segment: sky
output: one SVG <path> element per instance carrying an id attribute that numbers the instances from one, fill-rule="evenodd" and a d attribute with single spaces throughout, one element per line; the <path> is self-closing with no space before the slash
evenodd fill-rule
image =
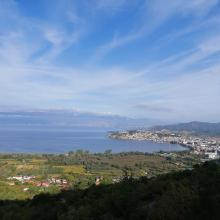
<path id="1" fill-rule="evenodd" d="M 102 114 L 114 114 L 138 118 L 152 118 L 170 121 L 189 121 L 193 120 L 208 121 L 220 121 L 220 0 L 37 0 L 0 0 L 0 109 L 12 109 L 16 108 L 35 109 L 71 109 L 79 111 L 94 112 Z"/>

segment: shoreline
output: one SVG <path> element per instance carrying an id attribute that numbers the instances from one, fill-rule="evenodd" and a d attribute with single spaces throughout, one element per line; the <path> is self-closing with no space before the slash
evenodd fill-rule
<path id="1" fill-rule="evenodd" d="M 190 152 L 191 150 L 191 148 L 184 146 L 180 144 L 176 144 L 179 145 L 184 148 L 181 150 L 160 150 L 151 152 L 143 151 L 132 150 L 130 151 L 123 151 L 115 152 L 113 151 L 109 154 L 113 155 L 126 154 L 131 154 L 152 155 L 156 154 L 160 152 L 173 153 Z M 22 155 L 35 156 L 52 155 L 58 156 L 61 155 L 67 155 L 71 152 L 55 153 L 57 152 L 52 153 L 44 152 L 1 152 L 0 150 L 0 156 L 9 155 Z M 101 152 L 90 152 L 87 154 L 96 155 L 105 155 L 105 151 Z M 85 151 L 87 150 L 80 149 L 80 150 Z M 166 144 L 164 143 L 157 143 L 160 144 Z M 71 151 L 75 153 L 77 152 L 75 151 Z M 105 149 L 108 150 L 112 150 L 110 149 Z M 168 144 L 170 143 L 165 143 Z"/>
<path id="2" fill-rule="evenodd" d="M 2 145 L 5 143 L 0 143 L 0 154 L 53 154 L 57 155 L 61 154 L 65 154 L 71 151 L 82 150 L 86 150 L 92 153 L 104 153 L 105 149 L 110 149 L 114 153 L 128 152 L 132 152 L 155 153 L 161 151 L 184 151 L 185 147 L 178 144 L 171 147 L 173 149 L 169 149 L 169 143 L 157 143 L 150 140 L 141 143 L 137 140 L 125 142 L 121 142 L 120 140 L 116 141 L 109 137 L 109 132 L 103 132 L 100 134 L 92 134 L 88 136 L 82 133 L 82 136 L 67 135 L 63 136 L 58 136 L 57 142 L 54 141 L 53 136 L 49 136 L 45 135 L 39 140 L 35 140 L 36 135 L 40 135 L 38 133 L 34 133 L 31 137 L 35 139 L 29 143 L 30 142 L 26 140 L 23 132 L 21 138 L 20 135 L 16 141 L 17 136 L 12 134 L 8 144 L 6 141 L 6 146 Z M 13 147 L 13 142 L 17 145 Z M 50 144 L 47 146 L 48 139 Z M 11 142 L 10 140 L 15 140 L 15 141 Z"/>
<path id="3" fill-rule="evenodd" d="M 109 138 L 121 140 L 126 140 L 147 141 L 151 141 L 155 143 L 172 144 L 176 144 L 183 147 L 188 149 L 192 154 L 199 155 L 201 158 L 216 159 L 220 157 L 220 138 L 218 137 L 202 136 L 184 132 L 174 132 L 169 130 L 153 131 L 147 130 L 149 131 L 132 130 L 134 131 L 123 131 L 113 132 L 109 133 Z"/>
<path id="4" fill-rule="evenodd" d="M 119 137 L 115 137 L 111 135 L 111 132 L 108 136 L 108 138 L 115 140 L 120 140 L 124 141 L 122 140 L 129 141 L 146 141 L 151 142 L 157 144 L 164 144 L 179 145 L 184 148 L 188 149 L 189 151 L 193 151 L 193 148 L 189 145 L 185 144 L 181 142 L 175 141 L 157 141 L 150 139 L 138 138 L 140 139 L 132 138 L 122 138 L 118 136 Z M 120 132 L 117 133 L 120 135 Z"/>

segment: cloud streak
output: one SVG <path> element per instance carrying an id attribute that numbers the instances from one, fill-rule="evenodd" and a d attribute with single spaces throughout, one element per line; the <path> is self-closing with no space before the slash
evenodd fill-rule
<path id="1" fill-rule="evenodd" d="M 149 117 L 171 120 L 214 120 L 219 117 L 220 108 L 217 104 L 220 96 L 220 68 L 219 64 L 220 52 L 220 30 L 218 26 L 220 19 L 218 15 L 212 12 L 220 2 L 215 0 L 206 1 L 202 0 L 188 1 L 179 0 L 171 1 L 165 5 L 162 0 L 148 1 L 141 1 L 131 4 L 123 0 L 96 1 L 92 4 L 88 1 L 86 5 L 69 1 L 54 1 L 54 13 L 48 15 L 47 19 L 34 16 L 30 18 L 20 9 L 18 1 L 0 1 L 0 94 L 0 105 L 33 107 L 38 108 L 69 108 L 76 107 L 86 111 L 105 112 L 140 117 Z M 115 17 L 122 18 L 121 13 L 132 16 L 132 22 L 115 24 Z M 117 9 L 117 14 L 109 11 Z M 177 20 L 177 25 L 173 19 Z"/>
<path id="2" fill-rule="evenodd" d="M 193 15 L 197 18 L 200 18 L 206 15 L 212 8 L 218 4 L 218 0 L 205 1 L 205 0 L 186 1 L 182 0 L 172 1 L 168 1 L 166 5 L 164 5 L 164 1 L 160 0 L 156 0 L 152 1 L 145 1 L 145 2 L 141 11 L 142 16 L 141 17 L 141 21 L 142 25 L 140 25 L 138 29 L 133 27 L 133 30 L 123 35 L 118 36 L 117 34 L 114 34 L 112 40 L 99 47 L 95 53 L 95 58 L 99 59 L 104 56 L 109 52 L 114 49 L 125 45 L 141 38 L 146 37 L 154 31 L 161 25 L 174 16 L 181 15 L 179 16 Z"/>

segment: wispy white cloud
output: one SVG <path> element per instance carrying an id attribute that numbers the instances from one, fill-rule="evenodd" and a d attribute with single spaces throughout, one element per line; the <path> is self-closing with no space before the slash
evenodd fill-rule
<path id="1" fill-rule="evenodd" d="M 144 38 L 155 31 L 170 19 L 176 16 L 185 17 L 189 16 L 194 21 L 183 30 L 178 28 L 172 33 L 167 33 L 168 39 L 163 35 L 165 41 L 161 40 L 159 45 L 153 45 L 163 50 L 163 44 L 177 40 L 180 36 L 184 36 L 204 27 L 215 27 L 215 31 L 208 32 L 204 35 L 196 36 L 191 42 L 192 47 L 168 55 L 164 58 L 159 58 L 146 65 L 134 69 L 119 64 L 114 66 L 102 65 L 96 60 L 88 65 L 82 65 L 76 68 L 63 66 L 58 67 L 53 60 L 62 54 L 62 52 L 76 44 L 80 44 L 84 36 L 88 33 L 90 26 L 87 20 L 79 14 L 72 4 L 67 6 L 59 0 L 62 7 L 56 7 L 56 13 L 48 20 L 37 18 L 27 19 L 19 10 L 15 1 L 0 1 L 0 19 L 4 18 L 0 23 L 2 30 L 0 30 L 0 93 L 5 95 L 0 96 L 0 103 L 11 106 L 18 105 L 23 106 L 55 108 L 62 107 L 69 108 L 77 106 L 84 109 L 107 112 L 113 112 L 127 115 L 160 118 L 167 119 L 205 119 L 214 119 L 219 117 L 220 107 L 217 103 L 219 102 L 220 86 L 220 67 L 215 57 L 220 51 L 220 31 L 216 25 L 220 20 L 214 16 L 209 19 L 203 19 L 219 1 L 215 0 L 207 1 L 203 0 L 187 1 L 180 0 L 170 1 L 166 4 L 161 0 L 148 1 L 138 7 L 140 14 L 136 17 L 137 21 L 132 24 L 128 32 L 113 31 L 113 37 L 111 41 L 95 49 L 95 58 L 102 57 L 110 51 L 133 42 L 139 39 Z M 95 10 L 105 11 L 111 8 L 123 8 L 128 2 L 123 0 L 116 1 L 112 0 L 104 1 L 96 1 Z M 58 22 L 53 16 L 63 14 Z M 211 59 L 211 64 L 205 63 L 207 59 Z M 86 57 L 84 63 L 87 63 Z"/>
<path id="2" fill-rule="evenodd" d="M 219 3 L 219 0 L 213 0 L 209 1 L 203 0 L 187 1 L 181 0 L 171 1 L 167 1 L 165 5 L 163 0 L 155 0 L 153 1 L 147 1 L 143 4 L 141 12 L 142 14 L 140 23 L 142 23 L 142 25 L 138 27 L 131 27 L 131 30 L 127 33 L 123 35 L 114 34 L 111 41 L 104 44 L 99 47 L 96 51 L 94 55 L 95 59 L 99 59 L 109 52 L 114 49 L 125 45 L 140 38 L 146 37 L 154 31 L 169 19 L 173 16 L 180 16 L 193 15 L 196 19 L 200 19 L 200 18 L 205 16 L 209 11 Z"/>
<path id="3" fill-rule="evenodd" d="M 24 16 L 19 10 L 15 1 L 11 0 L 9 1 L 1 1 L 0 4 L 1 8 L 0 13 L 0 17 L 2 21 L 0 25 L 3 31 L 0 36 L 1 41 L 0 48 L 0 53 L 2 60 L 7 61 L 12 63 L 30 61 L 34 61 L 33 57 L 34 55 L 35 61 L 47 63 L 73 44 L 79 41 L 79 40 L 85 31 L 83 20 L 77 15 L 73 7 L 66 3 L 66 0 L 61 6 L 61 2 L 59 0 L 59 5 L 61 12 L 57 8 L 56 12 L 61 21 L 54 20 L 54 13 L 52 18 L 45 21 L 39 18 L 30 19 Z M 61 13 L 63 17 L 59 17 Z"/>
<path id="4" fill-rule="evenodd" d="M 152 69 L 148 71 L 160 72 L 159 73 L 163 72 L 167 72 L 167 78 L 169 75 L 173 76 L 173 74 L 182 75 L 185 73 L 189 74 L 194 72 L 194 70 L 190 70 L 189 68 L 193 65 L 198 68 L 200 68 L 203 61 L 205 59 L 214 55 L 219 52 L 220 52 L 220 40 L 219 36 L 214 35 L 212 35 L 204 39 L 203 39 L 197 42 L 196 43 L 193 48 L 186 51 L 184 55 L 181 54 L 179 57 L 175 55 L 170 58 L 166 59 L 162 62 L 158 62 L 157 69 L 152 68 Z M 219 29 L 219 33 L 220 35 L 220 31 Z"/>

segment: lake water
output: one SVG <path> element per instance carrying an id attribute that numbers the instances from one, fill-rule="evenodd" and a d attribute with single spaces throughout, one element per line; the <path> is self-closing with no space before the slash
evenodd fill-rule
<path id="1" fill-rule="evenodd" d="M 150 141 L 142 141 L 120 140 L 108 139 L 106 131 L 83 130 L 67 129 L 8 129 L 0 128 L 0 152 L 3 153 L 64 153 L 75 150 L 79 149 L 88 150 L 91 152 L 103 152 L 107 149 L 110 149 L 114 152 L 136 151 L 147 152 L 156 152 L 161 150 L 166 151 L 176 151 L 187 150 L 180 145 L 174 144 L 166 144 L 154 143 Z"/>

